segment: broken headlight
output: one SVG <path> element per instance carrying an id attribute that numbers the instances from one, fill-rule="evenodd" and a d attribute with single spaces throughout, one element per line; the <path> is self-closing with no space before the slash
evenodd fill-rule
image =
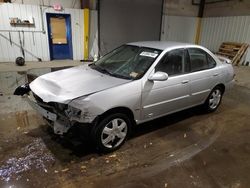
<path id="1" fill-rule="evenodd" d="M 75 120 L 79 122 L 90 122 L 92 119 L 92 117 L 90 113 L 89 112 L 89 106 L 90 106 L 89 102 L 90 102 L 88 97 L 87 96 L 83 96 L 83 97 L 78 98 L 71 101 L 68 105 L 68 109 L 64 112 L 67 113 L 67 117 L 71 120 Z"/>
<path id="2" fill-rule="evenodd" d="M 55 107 L 60 111 L 62 112 L 68 108 L 68 105 L 66 104 L 59 103 L 55 103 Z"/>
<path id="3" fill-rule="evenodd" d="M 64 111 L 67 117 L 71 118 L 72 117 L 80 117 L 81 113 L 81 110 L 71 106 L 67 106 L 69 107 Z"/>

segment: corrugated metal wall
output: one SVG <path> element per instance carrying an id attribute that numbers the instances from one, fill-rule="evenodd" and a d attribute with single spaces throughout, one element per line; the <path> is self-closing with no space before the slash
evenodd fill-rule
<path id="1" fill-rule="evenodd" d="M 97 11 L 93 11 L 93 9 L 90 14 L 90 23 L 89 30 L 90 28 L 89 33 L 89 54 L 90 58 L 94 59 L 95 55 L 97 58 L 98 54 L 98 16 Z"/>
<path id="2" fill-rule="evenodd" d="M 235 42 L 249 43 L 250 45 L 250 16 L 236 16 L 234 17 L 217 17 L 203 18 L 202 25 L 202 29 L 201 40 L 200 44 L 204 46 L 213 51 L 218 51 L 219 47 L 221 43 L 226 41 Z"/>
<path id="3" fill-rule="evenodd" d="M 170 16 L 164 15 L 163 18 L 162 23 L 163 21 L 162 28 L 161 40 L 168 41 L 174 41 L 190 43 L 194 43 L 195 36 L 196 30 L 196 17 L 190 17 L 174 16 Z"/>
<path id="4" fill-rule="evenodd" d="M 81 8 L 81 4 L 80 0 L 12 0 L 12 3 L 26 4 L 37 5 L 42 5 L 49 6 L 57 3 L 61 4 L 64 8 L 79 8 L 79 9 Z"/>
<path id="5" fill-rule="evenodd" d="M 31 5 L 13 4 L 5 3 L 0 5 L 0 33 L 9 39 L 9 32 L 3 32 L 3 30 L 20 31 L 34 31 L 34 33 L 30 32 L 20 32 L 22 40 L 24 35 L 24 48 L 31 52 L 33 54 L 39 57 L 44 61 L 49 61 L 49 49 L 46 18 L 45 14 L 48 12 L 53 13 L 58 13 L 53 10 L 54 9 L 43 7 L 43 13 L 44 27 L 46 34 L 42 34 L 42 20 L 40 11 L 40 7 L 35 5 Z M 73 55 L 74 60 L 78 60 L 83 59 L 83 31 L 84 33 L 83 24 L 83 11 L 80 9 L 66 9 L 59 13 L 63 13 L 71 14 L 72 35 Z M 0 36 L 0 62 L 5 62 L 14 61 L 16 57 L 21 56 L 21 52 L 19 48 L 12 44 L 8 41 Z M 9 22 L 11 17 L 18 17 L 22 19 L 30 19 L 34 18 L 35 22 L 35 28 L 23 27 L 12 27 Z M 19 40 L 19 36 L 18 32 L 10 32 L 11 37 L 13 42 L 20 44 Z M 26 61 L 35 61 L 36 59 L 30 55 L 26 53 Z"/>

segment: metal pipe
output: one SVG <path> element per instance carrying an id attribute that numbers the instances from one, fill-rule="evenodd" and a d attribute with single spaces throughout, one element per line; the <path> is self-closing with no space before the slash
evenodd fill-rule
<path id="1" fill-rule="evenodd" d="M 201 0 L 200 3 L 199 8 L 198 17 L 202 18 L 203 16 L 205 6 L 206 0 Z"/>
<path id="2" fill-rule="evenodd" d="M 44 33 L 46 33 L 45 30 L 44 26 L 43 13 L 43 9 L 41 5 L 40 6 L 40 13 L 41 17 L 42 29 L 42 33 L 46 34 Z"/>
<path id="3" fill-rule="evenodd" d="M 90 2 L 88 1 L 90 0 L 81 0 L 81 9 L 89 8 L 87 9 L 89 9 Z"/>
<path id="4" fill-rule="evenodd" d="M 43 33 L 43 31 L 33 31 L 19 30 L 0 30 L 0 32 L 25 32 L 38 33 Z"/>
<path id="5" fill-rule="evenodd" d="M 206 0 L 201 0 L 199 6 L 199 10 L 197 20 L 196 32 L 195 41 L 196 44 L 199 44 L 200 40 L 201 31 L 201 27 L 202 19 L 203 15 L 206 2 Z"/>
<path id="6" fill-rule="evenodd" d="M 89 10 L 88 8 L 84 8 L 83 10 L 84 20 L 84 60 L 88 60 L 89 56 Z"/>
<path id="7" fill-rule="evenodd" d="M 163 17 L 164 13 L 163 15 L 164 11 L 165 0 L 162 0 L 162 4 L 161 7 L 162 5 L 161 10 L 161 15 L 160 26 L 159 39 L 160 40 L 161 40 L 162 28 L 163 22 L 162 24 L 163 20 Z"/>
<path id="8" fill-rule="evenodd" d="M 206 2 L 206 4 L 211 4 L 224 2 L 233 1 L 231 0 L 218 0 L 216 1 Z M 192 5 L 200 5 L 200 3 L 196 3 L 195 0 L 192 0 Z"/>
<path id="9" fill-rule="evenodd" d="M 98 59 L 100 56 L 100 40 L 101 42 L 100 35 L 100 0 L 97 0 L 97 15 L 98 19 L 97 17 L 97 23 L 98 37 Z"/>

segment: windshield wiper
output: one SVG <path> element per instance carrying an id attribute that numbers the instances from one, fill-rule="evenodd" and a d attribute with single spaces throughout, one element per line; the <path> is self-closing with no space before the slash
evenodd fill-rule
<path id="1" fill-rule="evenodd" d="M 106 69 L 93 63 L 92 65 L 91 63 L 91 68 L 93 66 L 94 69 L 99 71 L 100 72 L 105 74 L 112 75 L 112 73 L 111 73 Z"/>
<path id="2" fill-rule="evenodd" d="M 119 74 L 113 73 L 112 72 L 112 76 L 119 78 L 130 80 L 133 80 L 129 77 L 125 76 Z"/>
<path id="3" fill-rule="evenodd" d="M 107 74 L 111 76 L 124 79 L 128 79 L 131 80 L 131 78 L 126 76 L 121 75 L 114 73 L 109 72 L 108 70 L 102 67 L 97 65 L 94 63 L 90 65 L 94 69 L 102 73 Z"/>

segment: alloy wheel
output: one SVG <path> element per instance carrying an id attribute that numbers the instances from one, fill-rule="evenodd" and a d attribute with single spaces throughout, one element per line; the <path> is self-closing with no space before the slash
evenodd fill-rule
<path id="1" fill-rule="evenodd" d="M 215 89 L 212 93 L 209 99 L 209 107 L 212 109 L 216 109 L 219 104 L 221 100 L 222 95 L 220 90 L 219 89 Z"/>
<path id="2" fill-rule="evenodd" d="M 123 119 L 117 118 L 115 118 L 105 125 L 101 135 L 101 141 L 104 146 L 108 148 L 113 148 L 117 147 L 123 142 L 127 135 L 128 129 L 127 123 Z"/>

